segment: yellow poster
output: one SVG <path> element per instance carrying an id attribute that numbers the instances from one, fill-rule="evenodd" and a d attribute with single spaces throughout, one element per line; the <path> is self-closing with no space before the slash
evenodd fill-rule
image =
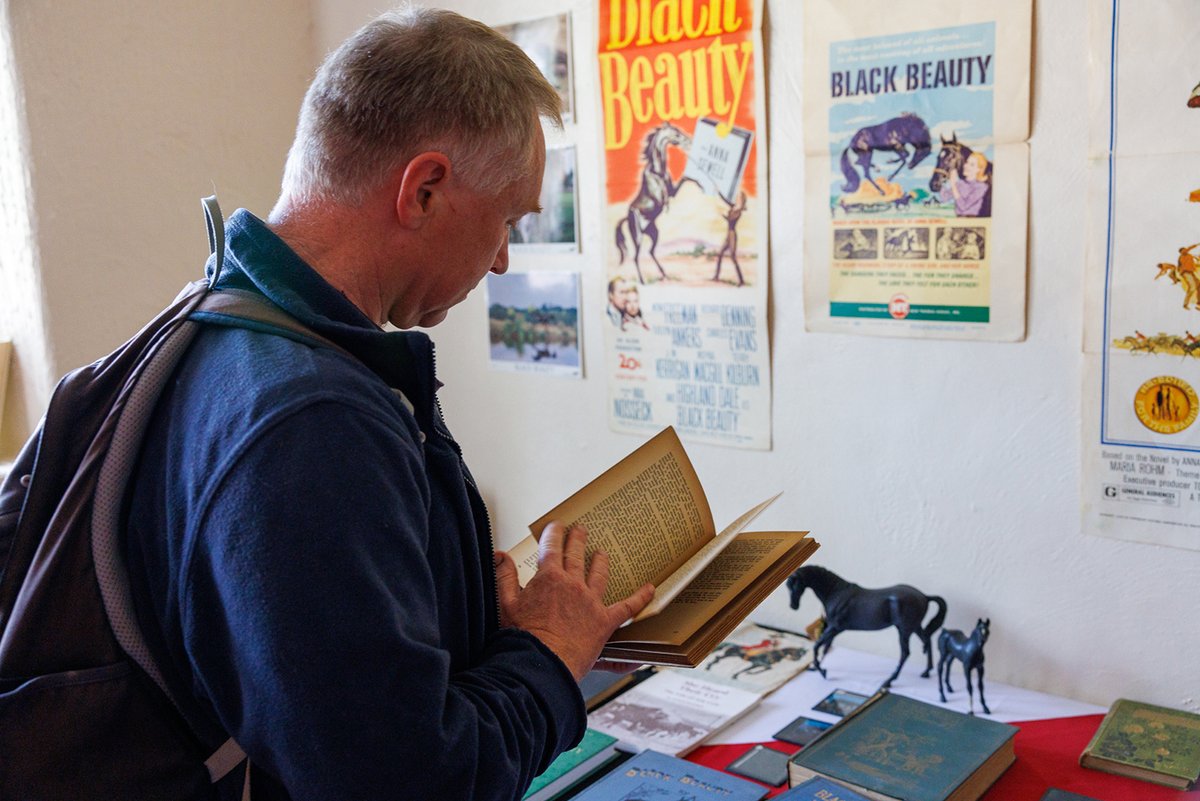
<path id="1" fill-rule="evenodd" d="M 672 424 L 683 438 L 730 446 L 765 449 L 770 447 L 770 368 L 766 321 L 767 296 L 765 151 L 760 129 L 762 95 L 761 0 L 600 0 L 598 55 L 606 174 L 606 348 L 609 418 L 614 430 L 648 435 Z"/>

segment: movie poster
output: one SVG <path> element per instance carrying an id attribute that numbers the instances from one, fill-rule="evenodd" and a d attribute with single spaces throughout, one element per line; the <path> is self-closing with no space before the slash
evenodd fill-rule
<path id="1" fill-rule="evenodd" d="M 1026 255 L 1031 2 L 943 1 L 897 5 L 905 13 L 883 14 L 874 0 L 809 0 L 805 5 L 805 127 L 806 157 L 805 304 L 807 329 L 892 336 L 1016 340 L 1024 338 Z"/>
<path id="2" fill-rule="evenodd" d="M 1149 5 L 1109 0 L 1091 3 L 1092 104 L 1090 213 L 1085 344 L 1083 483 L 1084 530 L 1092 534 L 1200 550 L 1200 338 L 1200 69 L 1193 55 L 1200 49 L 1200 6 L 1189 0 L 1163 0 Z"/>
<path id="3" fill-rule="evenodd" d="M 598 56 L 606 172 L 605 299 L 609 422 L 615 431 L 649 435 L 673 424 L 682 438 L 733 447 L 770 449 L 770 368 L 767 329 L 766 155 L 763 131 L 761 0 L 640 0 L 600 0 Z"/>

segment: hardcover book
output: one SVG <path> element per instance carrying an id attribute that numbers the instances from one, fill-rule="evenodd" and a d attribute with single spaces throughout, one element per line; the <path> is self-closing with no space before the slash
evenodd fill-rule
<path id="1" fill-rule="evenodd" d="M 968 716 L 936 705 L 881 691 L 798 753 L 789 764 L 789 779 L 793 787 L 812 777 L 831 779 L 875 801 L 976 801 L 1014 761 L 1013 742 L 1017 727 L 980 717 Z"/>
<path id="2" fill-rule="evenodd" d="M 1200 778 L 1200 716 L 1194 713 L 1147 704 L 1127 699 L 1118 699 L 1109 710 L 1091 741 L 1079 757 L 1083 767 L 1126 776 L 1179 789 L 1192 789 Z"/>
<path id="3" fill-rule="evenodd" d="M 759 503 L 717 534 L 706 495 L 674 429 L 669 426 L 530 526 L 533 533 L 510 550 L 523 587 L 537 571 L 537 539 L 548 522 L 558 520 L 568 527 L 582 523 L 589 530 L 587 558 L 600 549 L 609 554 L 611 569 L 604 603 L 619 601 L 650 581 L 657 589 L 652 603 L 631 623 L 618 629 L 601 652 L 605 660 L 696 667 L 734 628 L 819 547 L 804 531 L 750 532 L 742 530 L 776 498 Z"/>
<path id="4" fill-rule="evenodd" d="M 756 801 L 766 795 L 767 789 L 761 785 L 706 767 L 650 750 L 646 750 L 632 758 L 575 797 L 576 801 L 704 801 L 710 799 L 725 801 Z"/>
<path id="5" fill-rule="evenodd" d="M 580 689 L 584 699 L 586 708 L 589 712 L 628 689 L 653 675 L 657 669 L 653 667 L 645 667 L 625 674 L 595 669 L 586 674 L 579 682 Z"/>
<path id="6" fill-rule="evenodd" d="M 616 750 L 617 738 L 588 728 L 579 745 L 560 754 L 543 773 L 536 777 L 523 797 L 523 801 L 546 801 L 559 795 L 566 789 L 595 771 L 603 768 L 620 756 Z"/>
<path id="7" fill-rule="evenodd" d="M 676 671 L 666 671 L 654 675 L 588 715 L 589 727 L 613 736 L 638 749 L 650 748 L 672 756 L 683 756 L 717 731 L 743 715 L 758 704 L 761 696 L 754 692 L 706 682 Z"/>
<path id="8" fill-rule="evenodd" d="M 840 784 L 821 777 L 814 777 L 775 797 L 775 801 L 869 801 L 866 797 Z"/>

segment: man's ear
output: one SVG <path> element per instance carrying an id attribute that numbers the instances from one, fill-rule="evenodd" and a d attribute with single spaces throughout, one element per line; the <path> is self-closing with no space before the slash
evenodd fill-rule
<path id="1" fill-rule="evenodd" d="M 396 216 L 401 225 L 411 228 L 419 227 L 434 213 L 451 173 L 451 162 L 445 154 L 435 151 L 428 151 L 414 156 L 403 169 L 396 197 Z"/>

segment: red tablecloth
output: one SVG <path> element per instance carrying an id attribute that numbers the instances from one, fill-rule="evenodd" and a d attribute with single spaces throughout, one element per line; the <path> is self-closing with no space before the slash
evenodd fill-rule
<path id="1" fill-rule="evenodd" d="M 1098 727 L 1103 715 L 1084 716 L 1015 723 L 1019 728 L 1014 744 L 1016 760 L 984 797 L 982 801 L 1037 801 L 1050 786 L 1093 797 L 1099 801 L 1200 801 L 1200 789 L 1187 792 L 1083 768 L 1078 765 L 1078 757 Z M 754 744 L 730 744 L 699 747 L 687 759 L 709 767 L 723 769 Z M 800 748 L 777 740 L 766 744 L 790 755 Z M 780 794 L 787 788 L 771 788 L 768 797 Z"/>

